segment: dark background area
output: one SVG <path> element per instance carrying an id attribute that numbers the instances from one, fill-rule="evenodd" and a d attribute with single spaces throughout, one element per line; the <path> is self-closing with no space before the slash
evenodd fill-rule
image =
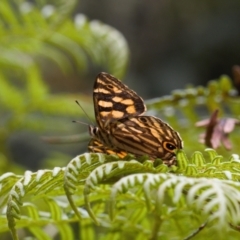
<path id="1" fill-rule="evenodd" d="M 218 78 L 221 74 L 227 74 L 231 76 L 231 69 L 233 65 L 240 63 L 240 0 L 206 0 L 196 1 L 186 0 L 182 1 L 160 0 L 120 0 L 116 1 L 108 0 L 81 0 L 75 11 L 85 14 L 90 20 L 94 19 L 99 20 L 119 30 L 125 37 L 128 41 L 131 55 L 127 74 L 124 80 L 128 84 L 146 99 L 161 96 L 170 93 L 172 89 L 183 88 L 188 84 L 199 85 L 205 85 L 207 81 Z"/>

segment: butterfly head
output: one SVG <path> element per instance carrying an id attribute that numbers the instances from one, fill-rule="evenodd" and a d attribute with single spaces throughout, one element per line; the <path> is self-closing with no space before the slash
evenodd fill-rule
<path id="1" fill-rule="evenodd" d="M 91 125 L 88 126 L 89 134 L 90 136 L 95 137 L 97 136 L 98 132 L 99 129 L 97 129 L 99 128 Z"/>

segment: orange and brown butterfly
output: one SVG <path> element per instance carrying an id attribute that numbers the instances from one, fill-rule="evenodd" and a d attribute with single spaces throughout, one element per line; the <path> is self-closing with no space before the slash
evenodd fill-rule
<path id="1" fill-rule="evenodd" d="M 94 83 L 93 96 L 95 115 L 97 126 L 89 126 L 89 131 L 92 138 L 88 146 L 89 152 L 102 152 L 108 154 L 116 154 L 121 158 L 125 157 L 128 153 L 135 155 L 137 157 L 147 155 L 151 159 L 161 158 L 168 166 L 174 163 L 176 158 L 175 151 L 183 148 L 183 144 L 181 138 L 177 132 L 159 118 L 152 116 L 140 116 L 146 111 L 146 107 L 141 97 L 137 95 L 137 93 L 130 89 L 119 80 L 111 75 L 103 72 L 98 74 Z"/>

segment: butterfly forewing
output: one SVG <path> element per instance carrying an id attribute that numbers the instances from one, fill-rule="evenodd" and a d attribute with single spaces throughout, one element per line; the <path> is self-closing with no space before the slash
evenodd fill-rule
<path id="1" fill-rule="evenodd" d="M 137 116 L 142 114 L 146 111 L 146 107 L 141 97 L 138 96 L 134 91 L 130 89 L 119 80 L 109 74 L 105 73 L 99 73 L 95 81 L 93 95 L 94 106 L 97 125 L 102 128 L 103 128 L 110 122 L 114 121 L 128 117 L 132 117 Z"/>

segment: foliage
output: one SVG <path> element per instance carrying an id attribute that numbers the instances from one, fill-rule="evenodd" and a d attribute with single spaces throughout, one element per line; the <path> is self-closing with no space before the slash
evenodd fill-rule
<path id="1" fill-rule="evenodd" d="M 239 239 L 239 206 L 240 174 L 239 143 L 239 129 L 234 130 L 230 135 L 233 145 L 231 154 L 223 148 L 218 148 L 218 153 L 212 149 L 205 149 L 204 145 L 198 143 L 198 136 L 201 131 L 194 127 L 195 122 L 219 108 L 221 116 L 239 118 L 240 112 L 240 99 L 228 76 L 223 76 L 218 80 L 209 82 L 207 87 L 188 87 L 187 89 L 174 91 L 172 95 L 146 101 L 150 114 L 159 115 L 180 132 L 186 147 L 177 153 L 177 165 L 169 168 L 158 159 L 153 162 L 146 159 L 142 163 L 129 155 L 123 161 L 114 156 L 84 153 L 74 158 L 64 167 L 34 171 L 26 171 L 23 176 L 7 171 L 2 166 L 1 171 L 6 173 L 0 175 L 0 211 L 1 239 L 6 239 L 4 234 L 10 230 L 14 239 L 23 239 L 32 236 L 37 239 L 191 239 L 227 239 Z M 0 4 L 1 53 L 0 58 L 0 102 L 1 106 L 0 145 L 0 163 L 7 165 L 8 155 L 5 143 L 11 133 L 20 129 L 42 130 L 46 125 L 37 115 L 42 114 L 49 116 L 73 116 L 79 114 L 72 103 L 76 96 L 68 95 L 53 95 L 43 80 L 42 69 L 42 61 L 48 61 L 56 65 L 66 74 L 72 70 L 72 64 L 81 70 L 86 70 L 89 59 L 94 64 L 107 67 L 108 71 L 119 77 L 124 73 L 128 57 L 128 50 L 126 42 L 120 33 L 114 29 L 96 21 L 88 21 L 84 15 L 77 15 L 73 21 L 70 16 L 74 7 L 75 1 L 52 1 L 52 5 L 46 5 L 49 1 L 37 1 L 33 3 L 2 0 Z M 88 99 L 82 97 L 83 107 L 89 106 Z M 24 229 L 28 231 L 17 231 Z"/>
<path id="2" fill-rule="evenodd" d="M 197 143 L 199 138 L 199 134 L 205 130 L 199 129 L 194 126 L 196 122 L 204 118 L 209 118 L 211 113 L 218 109 L 220 117 L 225 118 L 231 117 L 232 118 L 239 118 L 240 114 L 240 110 L 239 106 L 240 102 L 237 90 L 233 86 L 232 81 L 227 75 L 223 75 L 218 79 L 210 81 L 205 89 L 203 86 L 195 87 L 190 86 L 183 90 L 174 90 L 171 96 L 166 96 L 146 101 L 148 109 L 153 113 L 151 114 L 159 115 L 174 128 L 177 129 L 184 140 L 185 150 L 189 154 L 196 150 L 200 151 L 204 151 L 204 145 L 196 144 L 192 144 L 193 142 Z M 231 133 L 231 138 L 233 141 L 233 145 L 232 152 L 238 152 L 239 150 L 238 142 L 240 129 L 238 128 Z M 224 148 L 219 148 L 218 152 L 224 156 L 228 156 L 228 151 Z"/>
<path id="3" fill-rule="evenodd" d="M 220 155 L 213 149 L 205 149 L 204 152 L 194 151 L 190 159 L 182 149 L 177 154 L 177 166 L 168 167 L 159 161 L 152 162 L 147 160 L 142 163 L 129 156 L 126 160 L 121 160 L 116 157 L 99 154 L 87 153 L 77 156 L 64 168 L 57 167 L 52 170 L 40 170 L 34 173 L 27 171 L 23 177 L 11 173 L 7 173 L 1 176 L 1 200 L 0 207 L 7 218 L 2 214 L 1 221 L 3 233 L 9 227 L 15 239 L 18 239 L 16 229 L 26 227 L 38 239 L 49 239 L 54 238 L 41 228 L 50 223 L 56 226 L 59 239 L 73 239 L 77 238 L 100 239 L 112 238 L 121 239 L 159 239 L 188 239 L 192 238 L 197 239 L 207 238 L 211 239 L 214 232 L 214 238 L 225 239 L 227 234 L 229 240 L 239 238 L 239 193 L 240 187 L 239 183 L 240 177 L 239 171 L 240 161 L 237 148 L 232 156 Z M 215 97 L 223 95 L 222 101 L 228 106 L 239 101 L 238 97 L 230 94 L 222 89 L 217 88 L 216 95 L 211 94 L 212 99 L 220 99 Z M 202 96 L 208 98 L 209 94 L 208 88 L 202 88 Z M 80 231 L 76 231 L 71 227 L 74 222 L 78 224 Z M 228 78 L 224 77 L 219 82 L 215 82 L 215 87 L 220 85 Z M 152 99 L 152 108 L 156 109 L 157 102 Z M 189 97 L 188 90 L 180 96 Z M 176 104 L 177 101 L 168 101 L 168 103 Z M 172 99 L 176 99 L 176 95 L 172 95 Z M 194 97 L 190 95 L 192 102 Z"/>
<path id="4" fill-rule="evenodd" d="M 65 126 L 55 118 L 60 115 L 68 117 L 77 116 L 79 117 L 81 113 L 74 103 L 76 98 L 81 101 L 81 104 L 84 109 L 92 109 L 92 103 L 90 104 L 89 97 L 79 96 L 68 94 L 52 94 L 44 78 L 44 69 L 57 67 L 67 76 L 76 69 L 79 73 L 87 70 L 88 66 L 95 65 L 120 77 L 124 74 L 128 59 L 128 47 L 126 41 L 120 32 L 113 28 L 96 20 L 90 21 L 82 14 L 77 14 L 73 17 L 71 17 L 72 12 L 77 1 L 73 0 L 65 1 L 34 1 L 29 2 L 20 0 L 16 1 L 4 0 L 0 2 L 0 72 L 0 115 L 1 119 L 0 124 L 0 157 L 2 161 L 1 172 L 12 169 L 5 159 L 11 160 L 11 156 L 6 145 L 7 142 L 12 133 L 22 130 L 22 129 L 31 131 L 40 132 L 45 130 L 58 131 L 64 132 Z"/>
<path id="5" fill-rule="evenodd" d="M 205 149 L 209 156 L 206 160 L 200 152 L 195 152 L 192 158 L 192 162 L 189 161 L 183 151 L 178 153 L 178 167 L 167 168 L 167 166 L 161 164 L 154 166 L 152 161 L 139 162 L 135 160 L 120 160 L 113 156 L 86 153 L 76 157 L 64 168 L 57 167 L 52 170 L 40 170 L 33 173 L 28 171 L 21 177 L 8 172 L 0 177 L 1 195 L 0 210 L 7 215 L 7 220 L 2 214 L 1 221 L 1 232 L 7 231 L 9 225 L 15 239 L 18 239 L 15 229 L 25 227 L 38 239 L 53 239 L 40 227 L 52 223 L 57 228 L 60 239 L 67 239 L 86 238 L 90 233 L 91 239 L 104 239 L 109 237 L 120 238 L 128 238 L 135 236 L 135 239 L 157 239 L 159 235 L 166 239 L 181 239 L 198 231 L 202 224 L 206 225 L 198 237 L 207 236 L 214 231 L 222 233 L 218 236 L 221 240 L 227 233 L 230 239 L 235 239 L 239 234 L 230 228 L 239 224 L 239 194 L 240 186 L 239 181 L 240 177 L 239 173 L 240 159 L 233 155 L 229 160 L 221 161 L 221 157 L 213 149 Z M 74 232 L 71 225 L 74 221 L 80 225 L 81 232 Z M 87 205 L 87 212 L 83 206 Z"/>

